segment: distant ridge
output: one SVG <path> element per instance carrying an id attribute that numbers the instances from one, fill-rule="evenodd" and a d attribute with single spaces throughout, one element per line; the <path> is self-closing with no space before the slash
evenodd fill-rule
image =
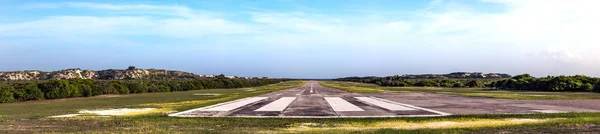
<path id="1" fill-rule="evenodd" d="M 403 75 L 387 76 L 388 77 L 396 77 L 410 79 L 423 79 L 442 78 L 511 78 L 512 76 L 508 74 L 500 73 L 486 73 L 476 72 L 452 72 L 454 73 L 444 74 L 407 74 Z M 376 77 L 374 76 L 368 76 L 371 77 Z"/>
<path id="2" fill-rule="evenodd" d="M 214 75 L 199 75 L 187 72 L 170 70 L 158 69 L 139 69 L 131 66 L 127 69 L 122 70 L 118 69 L 110 69 L 94 71 L 95 70 L 84 70 L 77 68 L 60 70 L 58 71 L 45 72 L 36 70 L 16 71 L 8 72 L 0 72 L 0 80 L 6 81 L 7 80 L 38 80 L 61 79 L 74 79 L 78 78 L 85 79 L 111 80 L 122 79 L 193 79 L 211 77 L 217 77 Z M 238 77 L 232 76 L 224 76 L 230 78 L 236 78 Z"/>

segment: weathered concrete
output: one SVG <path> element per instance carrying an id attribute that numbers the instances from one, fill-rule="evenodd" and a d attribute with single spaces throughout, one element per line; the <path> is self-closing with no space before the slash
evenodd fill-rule
<path id="1" fill-rule="evenodd" d="M 579 101 L 575 100 L 563 101 L 534 101 L 468 97 L 449 95 L 426 93 L 371 93 L 365 94 L 351 93 L 336 89 L 324 87 L 314 81 L 310 81 L 304 85 L 299 87 L 275 92 L 259 96 L 266 98 L 255 102 L 246 101 L 247 105 L 242 106 L 233 104 L 241 104 L 238 100 L 183 112 L 170 115 L 180 117 L 207 117 L 214 116 L 221 117 L 225 116 L 234 117 L 271 117 L 284 118 L 288 117 L 299 118 L 322 118 L 367 117 L 409 117 L 432 116 L 442 116 L 454 114 L 506 114 L 529 113 L 572 112 L 596 112 L 600 111 L 600 106 L 593 104 L 600 104 L 600 100 L 583 100 Z M 208 109 L 229 106 L 233 107 L 226 107 L 227 111 L 207 110 Z"/>

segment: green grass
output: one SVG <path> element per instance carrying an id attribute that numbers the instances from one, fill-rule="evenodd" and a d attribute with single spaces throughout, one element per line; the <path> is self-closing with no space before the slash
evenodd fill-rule
<path id="1" fill-rule="evenodd" d="M 218 103 L 256 95 L 279 90 L 290 88 L 302 85 L 305 82 L 299 81 L 291 81 L 265 86 L 248 88 L 232 89 L 214 89 L 198 90 L 179 92 L 155 93 L 136 94 L 124 95 L 110 95 L 81 98 L 75 98 L 52 100 L 34 101 L 11 103 L 0 104 L 0 115 L 9 118 L 41 118 L 56 115 L 76 113 L 80 110 L 120 108 L 139 108 L 143 107 L 156 108 L 160 108 L 164 110 L 173 110 L 180 111 Z M 194 95 L 194 94 L 210 93 L 221 94 L 216 96 L 204 95 Z"/>
<path id="2" fill-rule="evenodd" d="M 0 133 L 39 133 L 43 132 L 70 133 L 497 133 L 501 132 L 524 133 L 559 133 L 592 132 L 600 130 L 596 124 L 600 124 L 600 113 L 564 113 L 562 114 L 490 115 L 474 115 L 439 117 L 397 118 L 354 118 L 332 119 L 307 119 L 303 118 L 297 119 L 265 118 L 179 118 L 155 115 L 101 118 L 38 119 L 32 120 L 10 120 L 0 125 Z"/>
<path id="3" fill-rule="evenodd" d="M 321 81 L 322 85 L 326 85 L 329 87 L 340 89 L 352 92 L 357 92 L 366 93 L 363 91 L 391 92 L 423 92 L 454 95 L 474 97 L 499 98 L 505 99 L 528 100 L 575 100 L 596 99 L 600 99 L 600 93 L 584 92 L 544 92 L 522 91 L 516 91 L 500 90 L 485 88 L 451 88 L 429 87 L 384 87 L 371 84 L 360 83 L 350 82 L 328 81 Z"/>
<path id="4" fill-rule="evenodd" d="M 457 115 L 441 117 L 393 118 L 354 118 L 332 119 L 309 119 L 303 118 L 299 119 L 281 118 L 234 118 L 230 117 L 220 118 L 185 118 L 169 117 L 164 113 L 152 113 L 124 116 L 116 116 L 105 118 L 93 117 L 59 118 L 43 118 L 47 116 L 73 113 L 83 109 L 89 109 L 151 107 L 158 108 L 162 110 L 173 110 L 180 111 L 204 106 L 293 87 L 303 85 L 302 81 L 292 81 L 262 87 L 235 89 L 216 89 L 181 92 L 143 94 L 93 97 L 89 98 L 76 98 L 60 100 L 50 100 L 0 104 L 0 133 L 337 133 L 488 133 L 557 133 L 596 132 L 600 130 L 600 113 L 576 113 L 542 114 L 502 115 Z M 193 95 L 194 94 L 210 94 L 221 94 L 217 96 Z M 375 86 L 370 88 L 380 88 Z"/>
<path id="5" fill-rule="evenodd" d="M 345 82 L 327 81 L 319 81 L 319 84 L 326 87 L 334 88 L 339 89 L 350 92 L 363 93 L 375 93 L 384 92 L 384 90 L 382 90 L 376 86 L 371 84 L 355 83 L 349 82 Z"/>

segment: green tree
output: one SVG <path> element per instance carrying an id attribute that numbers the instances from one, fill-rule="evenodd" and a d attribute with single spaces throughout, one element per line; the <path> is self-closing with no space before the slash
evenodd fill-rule
<path id="1" fill-rule="evenodd" d="M 586 83 L 582 85 L 581 88 L 582 91 L 593 91 L 594 85 L 593 85 L 589 83 Z"/>
<path id="2" fill-rule="evenodd" d="M 70 95 L 67 97 L 78 97 L 82 96 L 82 92 L 81 94 L 80 90 L 77 85 L 72 84 L 68 84 L 67 87 L 70 92 Z"/>
<path id="3" fill-rule="evenodd" d="M 118 93 L 119 94 L 129 94 L 130 92 L 129 88 L 122 82 L 120 81 L 111 81 L 110 86 L 111 84 L 111 87 L 115 89 Z"/>
<path id="4" fill-rule="evenodd" d="M 15 101 L 17 100 L 14 97 L 15 88 L 11 85 L 5 84 L 0 84 L 0 103 L 16 102 Z"/>
<path id="5" fill-rule="evenodd" d="M 79 84 L 77 85 L 79 90 L 81 94 L 81 96 L 87 97 L 92 96 L 93 96 L 93 90 L 92 92 L 93 88 L 91 86 L 83 84 Z"/>
<path id="6" fill-rule="evenodd" d="M 148 90 L 148 86 L 145 84 L 141 82 L 131 82 L 127 84 L 129 89 L 131 93 L 146 93 Z"/>
<path id="7" fill-rule="evenodd" d="M 26 98 L 26 100 L 40 100 L 44 99 L 44 94 L 41 90 L 36 83 L 28 83 L 24 88 L 25 91 L 27 95 Z"/>
<path id="8" fill-rule="evenodd" d="M 461 82 L 457 82 L 452 86 L 455 87 L 464 87 L 464 84 Z"/>
<path id="9" fill-rule="evenodd" d="M 197 89 L 196 88 L 196 84 L 195 86 L 194 81 L 186 81 L 182 83 L 181 86 L 182 87 L 184 91 L 193 90 Z"/>
<path id="10" fill-rule="evenodd" d="M 471 87 L 481 87 L 481 85 L 478 81 L 474 80 L 471 81 L 466 84 L 466 86 Z"/>

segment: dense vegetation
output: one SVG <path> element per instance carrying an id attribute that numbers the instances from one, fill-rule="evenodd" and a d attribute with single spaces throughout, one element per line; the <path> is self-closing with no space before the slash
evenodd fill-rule
<path id="1" fill-rule="evenodd" d="M 490 85 L 490 87 L 494 87 L 498 89 L 515 90 L 524 90 L 547 91 L 593 91 L 597 92 L 600 91 L 600 78 L 596 78 L 585 76 L 580 75 L 572 76 L 549 76 L 541 78 L 535 78 L 528 74 L 522 74 L 509 79 L 493 82 Z"/>
<path id="2" fill-rule="evenodd" d="M 579 75 L 573 76 L 550 76 L 539 78 L 535 78 L 528 74 L 523 74 L 506 79 L 496 78 L 473 78 L 467 79 L 445 78 L 423 79 L 413 79 L 396 76 L 380 77 L 351 77 L 334 79 L 340 81 L 348 81 L 366 83 L 370 83 L 382 86 L 391 86 L 408 87 L 412 86 L 423 87 L 489 87 L 498 89 L 511 90 L 549 91 L 591 91 L 600 92 L 600 78 L 597 78 Z"/>
<path id="3" fill-rule="evenodd" d="M 340 81 L 346 81 L 366 83 L 370 83 L 382 86 L 389 86 L 408 87 L 412 86 L 427 87 L 485 87 L 485 85 L 488 85 L 495 81 L 502 80 L 501 78 L 446 78 L 418 79 L 406 78 L 399 76 L 389 76 L 387 77 L 351 77 L 335 79 L 335 80 Z"/>
<path id="4" fill-rule="evenodd" d="M 277 83 L 286 80 L 282 79 L 232 79 L 226 78 L 222 77 L 187 80 L 103 80 L 81 79 L 55 80 L 39 81 L 6 81 L 0 83 L 0 103 L 34 100 L 53 99 L 57 99 L 75 97 L 86 97 L 107 94 L 133 94 L 151 92 L 169 92 L 195 90 L 203 89 L 224 88 L 234 88 L 251 87 Z"/>

